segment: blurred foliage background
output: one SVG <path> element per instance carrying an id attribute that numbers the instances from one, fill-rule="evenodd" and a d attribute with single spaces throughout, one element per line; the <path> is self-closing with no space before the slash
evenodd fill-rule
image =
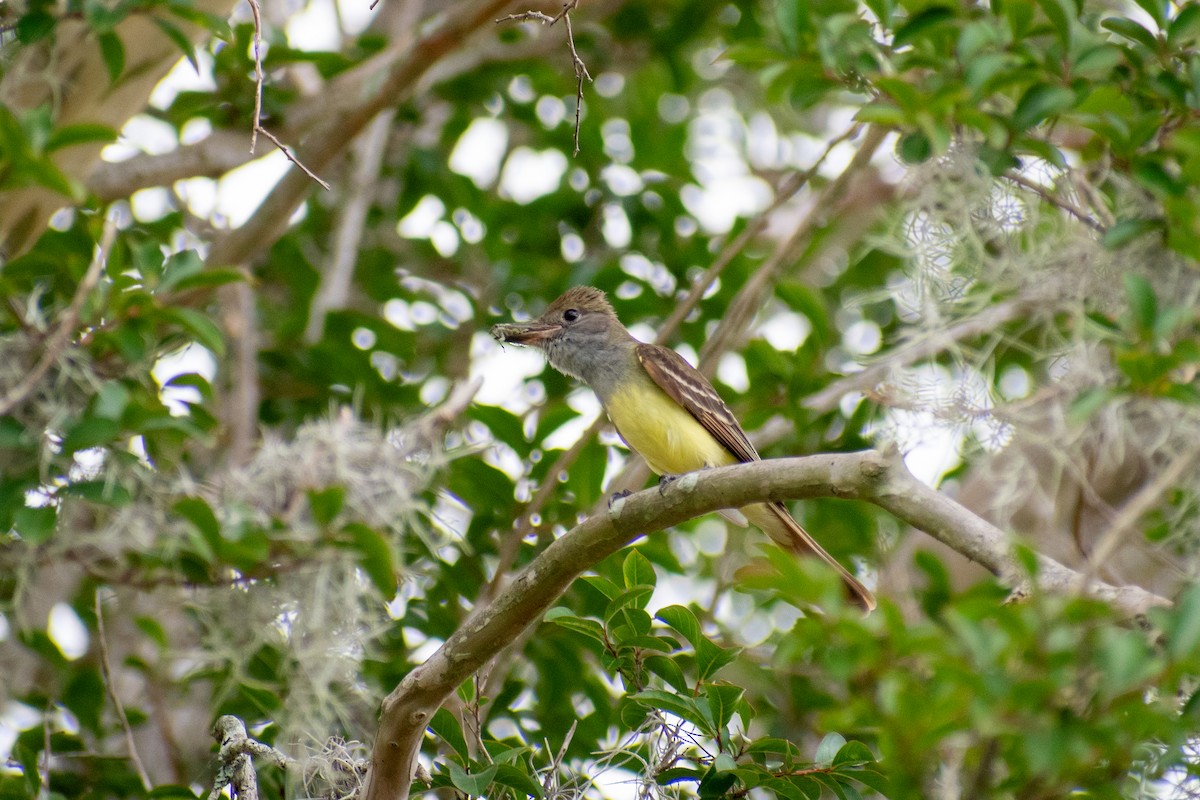
<path id="1" fill-rule="evenodd" d="M 583 2 L 555 25 L 500 18 L 532 8 L 493 0 L 261 0 L 261 124 L 331 187 L 324 191 L 260 134 L 254 154 L 256 13 L 229 0 L 20 0 L 0 6 L 0 680 L 0 797 L 204 796 L 213 778 L 211 722 L 227 713 L 300 762 L 286 774 L 264 767 L 263 792 L 344 799 L 357 791 L 380 699 L 519 569 L 618 488 L 644 479 L 589 395 L 527 352 L 500 349 L 485 333 L 491 324 L 535 314 L 564 289 L 583 282 L 607 289 L 624 323 L 649 340 L 682 304 L 665 340 L 712 376 L 766 457 L 899 445 L 916 474 L 1010 533 L 1018 553 L 1045 553 L 1091 577 L 1144 586 L 1174 602 L 1134 622 L 1083 596 L 1037 593 L 1007 604 L 1008 587 L 869 505 L 822 498 L 793 505 L 798 518 L 837 556 L 876 582 L 881 608 L 866 619 L 841 603 L 831 578 L 712 516 L 654 536 L 594 567 L 519 641 L 494 643 L 496 659 L 434 717 L 420 760 L 438 797 L 1192 797 L 1200 636 L 1197 549 L 1200 200 L 1200 5 L 1149 0 L 783 0 Z M 572 47 L 588 73 L 577 85 Z"/>

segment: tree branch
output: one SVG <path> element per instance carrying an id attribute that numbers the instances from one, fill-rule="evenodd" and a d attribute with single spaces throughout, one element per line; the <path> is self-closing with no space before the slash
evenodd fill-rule
<path id="1" fill-rule="evenodd" d="M 332 82 L 329 93 L 339 94 L 298 149 L 297 158 L 315 171 L 324 170 L 380 111 L 407 98 L 420 78 L 440 59 L 462 45 L 463 41 L 492 19 L 508 0 L 487 0 L 479 5 L 455 14 L 448 14 L 435 30 L 415 42 L 403 38 L 378 56 Z M 246 223 L 214 242 L 206 262 L 211 266 L 229 266 L 243 263 L 254 254 L 266 250 L 286 229 L 291 215 L 311 190 L 311 180 L 300 170 L 291 170 L 284 176 Z M 356 104 L 345 108 L 349 99 Z"/>
<path id="2" fill-rule="evenodd" d="M 873 503 L 974 560 L 1011 585 L 1024 587 L 1025 579 L 1004 532 L 916 479 L 906 468 L 897 449 L 886 452 L 872 451 L 762 461 L 689 473 L 665 487 L 649 489 L 615 501 L 607 513 L 595 514 L 543 550 L 493 601 L 473 614 L 426 662 L 409 673 L 384 701 L 364 800 L 397 800 L 408 796 L 416 758 L 428 722 L 446 698 L 497 652 L 536 622 L 581 573 L 638 538 L 702 514 L 757 502 L 822 497 L 854 499 Z M 1110 603 L 1122 615 L 1137 616 L 1156 606 L 1169 606 L 1171 601 L 1135 586 L 1118 587 L 1099 582 L 1088 585 L 1087 594 Z M 1082 586 L 1079 573 L 1046 556 L 1038 556 L 1037 587 L 1050 593 L 1073 594 Z"/>

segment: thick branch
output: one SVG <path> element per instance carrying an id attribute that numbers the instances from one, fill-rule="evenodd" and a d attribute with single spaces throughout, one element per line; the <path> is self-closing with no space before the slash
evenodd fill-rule
<path id="1" fill-rule="evenodd" d="M 407 98 L 420 78 L 442 57 L 460 47 L 465 40 L 495 17 L 508 0 L 488 0 L 467 11 L 447 17 L 437 29 L 414 43 L 401 40 L 373 59 L 339 79 L 334 86 L 343 97 L 355 101 L 355 106 L 343 109 L 330 107 L 298 149 L 298 159 L 315 171 L 322 171 L 334 160 L 380 111 Z M 242 264 L 254 254 L 264 251 L 285 231 L 292 214 L 311 190 L 311 181 L 302 171 L 292 170 L 286 174 L 245 224 L 215 242 L 209 254 L 208 265 L 225 266 Z M 356 92 L 346 90 L 356 85 Z"/>
<path id="2" fill-rule="evenodd" d="M 771 460 L 690 473 L 662 489 L 654 488 L 615 501 L 608 513 L 596 514 L 547 547 L 496 599 L 471 617 L 426 662 L 409 673 L 384 702 L 364 800 L 391 800 L 408 797 L 415 760 L 428 722 L 447 696 L 527 627 L 533 625 L 579 574 L 639 537 L 711 511 L 765 501 L 821 497 L 856 499 L 873 503 L 949 545 L 1014 585 L 1024 580 L 1004 532 L 911 476 L 897 450 Z M 1136 616 L 1155 606 L 1171 605 L 1168 600 L 1134 586 L 1118 587 L 1098 582 L 1088 586 L 1088 593 L 1113 605 L 1123 615 Z M 1047 557 L 1039 557 L 1038 587 L 1048 592 L 1073 593 L 1082 585 L 1077 572 Z"/>

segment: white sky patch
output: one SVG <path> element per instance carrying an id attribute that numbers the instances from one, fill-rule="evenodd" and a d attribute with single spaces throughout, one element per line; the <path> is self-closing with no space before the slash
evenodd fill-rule
<path id="1" fill-rule="evenodd" d="M 549 95 L 545 95 L 539 98 L 535 107 L 535 112 L 542 125 L 548 129 L 554 129 L 566 118 L 566 105 L 560 98 Z"/>
<path id="2" fill-rule="evenodd" d="M 806 316 L 790 311 L 781 311 L 774 314 L 759 327 L 758 333 L 775 349 L 782 352 L 794 352 L 804 343 L 812 331 L 812 325 Z"/>
<path id="3" fill-rule="evenodd" d="M 581 260 L 586 253 L 586 248 L 583 240 L 576 232 L 568 232 L 561 237 L 561 254 L 564 260 L 571 263 Z"/>
<path id="4" fill-rule="evenodd" d="M 739 353 L 726 352 L 721 358 L 718 364 L 717 373 L 718 379 L 726 385 L 738 392 L 746 392 L 749 388 L 749 378 L 744 358 Z"/>
<path id="5" fill-rule="evenodd" d="M 212 74 L 214 62 L 213 56 L 205 50 L 201 49 L 194 52 L 199 71 L 195 69 L 189 61 L 181 56 L 174 66 L 157 85 L 151 94 L 149 100 L 150 105 L 159 109 L 167 109 L 181 91 L 213 91 L 216 87 Z"/>
<path id="6" fill-rule="evenodd" d="M 680 197 L 686 209 L 696 218 L 707 233 L 718 234 L 729 232 L 738 217 L 753 216 L 768 207 L 772 199 L 772 190 L 762 179 L 752 176 L 713 178 L 702 186 L 688 184 L 682 187 Z"/>
<path id="7" fill-rule="evenodd" d="M 289 15 L 285 28 L 289 45 L 297 50 L 314 51 L 333 51 L 340 48 L 340 36 L 337 17 L 332 3 L 324 2 L 310 2 Z"/>
<path id="8" fill-rule="evenodd" d="M 501 163 L 508 145 L 508 130 L 506 125 L 497 119 L 485 117 L 473 120 L 459 138 L 452 151 L 448 163 L 451 170 L 469 178 L 480 188 L 488 188 L 494 183 L 500 171 Z"/>
<path id="9" fill-rule="evenodd" d="M 130 198 L 130 206 L 132 214 L 137 221 L 145 223 L 155 221 L 162 218 L 171 210 L 170 203 L 170 196 L 166 189 L 161 187 L 151 187 L 134 192 Z"/>
<path id="10" fill-rule="evenodd" d="M 677 353 L 685 359 L 688 363 L 694 367 L 699 363 L 699 359 L 698 354 L 694 348 L 689 344 L 685 342 L 681 342 L 674 348 Z"/>
<path id="11" fill-rule="evenodd" d="M 630 245 L 632 238 L 632 228 L 629 220 L 620 204 L 610 203 L 604 206 L 603 211 L 602 234 L 607 244 L 614 249 L 623 249 Z"/>
<path id="12" fill-rule="evenodd" d="M 902 440 L 900 446 L 906 465 L 915 477 L 931 487 L 936 487 L 945 474 L 956 467 L 960 461 L 958 450 L 962 439 L 961 434 L 947 427 L 928 412 L 916 412 L 893 408 L 888 413 Z"/>
<path id="13" fill-rule="evenodd" d="M 144 114 L 139 114 L 129 119 L 120 132 L 118 140 L 103 149 L 101 155 L 103 160 L 110 162 L 119 162 L 127 160 L 141 153 L 159 155 L 171 152 L 177 149 L 179 142 L 174 128 L 167 123 Z"/>
<path id="14" fill-rule="evenodd" d="M 190 145 L 195 144 L 207 138 L 212 133 L 212 124 L 208 119 L 201 117 L 195 117 L 184 123 L 179 132 L 179 137 L 181 145 Z"/>
<path id="15" fill-rule="evenodd" d="M 338 0 L 339 11 L 344 29 L 347 35 L 355 36 L 364 32 L 370 24 L 380 9 L 380 5 L 378 3 L 373 10 L 370 3 L 363 3 L 358 0 Z"/>
<path id="16" fill-rule="evenodd" d="M 457 252 L 460 241 L 457 228 L 449 222 L 444 220 L 440 220 L 434 224 L 429 237 L 436 251 L 444 258 L 448 258 Z"/>
<path id="17" fill-rule="evenodd" d="M 89 639 L 88 631 L 74 610 L 66 603 L 58 602 L 50 610 L 47 627 L 47 635 L 67 660 L 75 660 L 87 652 Z"/>
<path id="18" fill-rule="evenodd" d="M 555 148 L 539 151 L 525 147 L 518 147 L 511 153 L 502 170 L 500 181 L 500 194 L 522 205 L 557 190 L 568 167 L 567 157 L 560 151 Z"/>
<path id="19" fill-rule="evenodd" d="M 184 199 L 190 211 L 199 218 L 207 219 L 215 211 L 217 198 L 217 181 L 204 177 L 198 177 L 183 180 L 176 182 L 175 189 L 179 196 Z"/>
<path id="20" fill-rule="evenodd" d="M 475 399 L 478 404 L 500 406 L 516 413 L 522 413 L 530 408 L 530 399 L 525 390 L 525 382 L 542 373 L 546 366 L 546 360 L 540 352 L 533 348 L 510 345 L 502 346 L 483 331 L 479 331 L 471 339 L 471 378 L 482 375 L 484 379 L 480 390 Z"/>
<path id="21" fill-rule="evenodd" d="M 273 147 L 268 154 L 228 172 L 217 181 L 215 213 L 221 216 L 229 227 L 239 227 L 245 223 L 292 166 L 283 153 Z"/>
<path id="22" fill-rule="evenodd" d="M 547 436 L 543 443 L 545 450 L 566 449 L 573 445 L 590 427 L 602 412 L 601 404 L 592 391 L 586 388 L 580 388 L 571 392 L 567 398 L 567 405 L 580 414 L 579 416 L 565 423 Z"/>
<path id="23" fill-rule="evenodd" d="M 876 352 L 882 344 L 882 334 L 878 324 L 870 320 L 860 319 L 849 326 L 843 333 L 843 343 L 847 351 L 856 355 L 868 355 Z"/>
<path id="24" fill-rule="evenodd" d="M 434 195 L 426 195 L 421 198 L 410 212 L 397 223 L 397 231 L 400 236 L 407 238 L 428 238 L 432 233 L 436 224 L 443 218 L 446 208 L 442 200 Z"/>
<path id="25" fill-rule="evenodd" d="M 604 168 L 601 173 L 601 178 L 613 193 L 619 196 L 630 196 L 643 190 L 645 184 L 638 172 L 628 166 L 617 164 L 613 164 Z"/>

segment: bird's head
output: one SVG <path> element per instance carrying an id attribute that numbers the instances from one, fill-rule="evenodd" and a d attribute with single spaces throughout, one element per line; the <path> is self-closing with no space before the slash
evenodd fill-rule
<path id="1" fill-rule="evenodd" d="M 588 380 L 590 360 L 617 344 L 633 341 L 618 319 L 604 292 L 592 287 L 580 286 L 570 289 L 550 304 L 542 315 L 528 322 L 495 325 L 491 330 L 492 337 L 502 342 L 533 346 L 543 350 L 553 366 L 566 374 Z"/>

